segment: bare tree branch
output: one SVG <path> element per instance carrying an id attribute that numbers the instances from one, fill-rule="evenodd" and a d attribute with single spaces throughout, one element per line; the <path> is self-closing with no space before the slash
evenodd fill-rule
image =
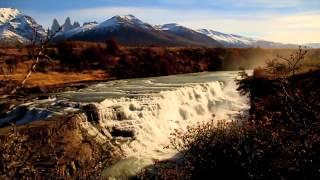
<path id="1" fill-rule="evenodd" d="M 39 35 L 35 29 L 34 27 L 33 30 L 34 36 L 32 40 L 31 47 L 29 54 L 33 60 L 34 61 L 31 66 L 26 75 L 23 79 L 19 84 L 18 86 L 11 90 L 9 94 L 11 95 L 15 94 L 18 90 L 23 88 L 25 85 L 28 79 L 31 77 L 32 73 L 36 71 L 36 69 L 41 61 L 50 61 L 52 60 L 50 56 L 46 54 L 48 47 L 49 42 L 50 42 L 61 29 L 61 28 L 57 31 L 53 33 L 50 33 L 49 29 L 47 30 L 47 34 L 45 39 L 39 39 Z M 37 46 L 38 42 L 40 42 L 40 45 L 38 45 Z"/>

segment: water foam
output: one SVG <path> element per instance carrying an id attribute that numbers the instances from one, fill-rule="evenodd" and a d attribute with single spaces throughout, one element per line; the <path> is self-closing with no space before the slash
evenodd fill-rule
<path id="1" fill-rule="evenodd" d="M 234 81 L 224 82 L 216 81 L 190 85 L 172 90 L 162 91 L 157 94 L 142 96 L 131 98 L 124 97 L 107 99 L 96 105 L 99 112 L 99 127 L 108 131 L 127 157 L 133 156 L 134 157 L 144 158 L 163 159 L 172 156 L 175 152 L 171 149 L 165 149 L 170 143 L 169 138 L 171 133 L 176 129 L 181 130 L 185 130 L 187 126 L 191 126 L 199 122 L 204 122 L 213 119 L 213 114 L 215 119 L 220 119 L 231 120 L 236 115 L 241 114 L 244 110 L 248 109 L 246 98 L 239 96 L 235 89 Z M 115 131 L 119 133 L 111 133 Z"/>
<path id="2" fill-rule="evenodd" d="M 38 112 L 39 117 L 47 116 L 49 117 L 53 114 L 65 114 L 69 112 L 74 112 L 77 110 L 85 113 L 79 113 L 78 116 L 82 121 L 82 128 L 87 131 L 89 135 L 96 138 L 97 142 L 106 143 L 112 143 L 112 145 L 124 153 L 124 160 L 112 167 L 105 170 L 104 174 L 109 177 L 117 177 L 131 175 L 135 172 L 156 160 L 161 160 L 172 157 L 177 153 L 174 149 L 166 148 L 170 143 L 170 136 L 176 129 L 181 131 L 199 122 L 206 122 L 213 119 L 224 120 L 235 120 L 238 115 L 242 115 L 249 108 L 248 97 L 240 96 L 236 89 L 237 86 L 234 80 L 238 72 L 216 72 L 214 73 L 202 73 L 140 79 L 136 79 L 115 81 L 100 83 L 78 91 L 66 92 L 56 94 L 57 98 L 41 102 L 35 101 L 26 106 L 34 111 Z M 19 118 L 20 122 L 39 120 L 38 116 L 32 115 L 36 118 Z M 140 167 L 132 167 L 135 169 L 128 169 L 134 161 Z M 89 109 L 95 111 L 92 113 L 88 113 L 85 107 L 91 105 Z M 50 111 L 43 111 L 44 107 Z M 10 122 L 12 118 L 5 120 Z M 12 112 L 16 116 L 19 114 Z"/>

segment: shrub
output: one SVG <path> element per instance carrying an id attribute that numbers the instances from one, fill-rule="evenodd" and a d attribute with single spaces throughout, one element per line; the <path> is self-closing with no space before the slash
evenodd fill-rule
<path id="1" fill-rule="evenodd" d="M 108 54 L 112 54 L 115 55 L 119 52 L 120 48 L 120 46 L 118 42 L 114 39 L 109 39 L 111 40 L 107 40 L 106 43 L 106 51 Z"/>
<path id="2" fill-rule="evenodd" d="M 166 168 L 166 162 L 161 162 L 155 165 L 155 167 L 160 167 L 160 173 L 156 174 L 161 179 L 168 179 L 168 177 L 175 177 L 172 179 L 211 179 L 222 177 L 225 179 L 320 179 L 320 127 L 320 85 L 320 70 L 304 74 L 296 75 L 297 69 L 288 68 L 287 74 L 283 76 L 278 76 L 278 68 L 267 76 L 248 77 L 239 82 L 239 90 L 244 94 L 249 94 L 251 99 L 250 117 L 246 120 L 242 120 L 240 125 L 235 122 L 228 124 L 221 122 L 217 124 L 213 122 L 201 124 L 195 127 L 189 127 L 186 132 L 176 131 L 173 135 L 171 142 L 173 147 L 179 151 L 182 155 L 182 160 L 176 161 L 174 168 Z M 293 61 L 300 63 L 303 59 Z M 278 67 L 276 63 L 271 67 Z M 263 73 L 269 69 L 262 69 Z M 148 177 L 148 172 L 143 175 Z M 298 55 L 299 58 L 304 58 Z"/>

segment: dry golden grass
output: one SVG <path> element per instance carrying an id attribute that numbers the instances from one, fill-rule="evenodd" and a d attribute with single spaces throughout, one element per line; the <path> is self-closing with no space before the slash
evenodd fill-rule
<path id="1" fill-rule="evenodd" d="M 0 54 L 3 54 L 8 56 L 12 55 L 10 56 L 14 55 L 12 56 L 18 56 L 27 55 L 27 49 L 25 48 L 20 49 L 16 48 L 0 48 Z"/>
<path id="2" fill-rule="evenodd" d="M 27 81 L 26 83 L 26 87 L 43 87 L 55 85 L 60 85 L 85 81 L 93 81 L 106 80 L 110 77 L 109 76 L 105 71 L 99 70 L 86 70 L 88 71 L 76 72 L 62 72 L 50 71 L 45 73 L 37 72 L 33 72 L 31 76 Z M 29 60 L 28 61 L 18 62 L 17 67 L 12 74 L 9 74 L 6 76 L 2 74 L 0 74 L 0 80 L 5 80 L 7 76 L 11 81 L 12 80 L 20 82 L 24 79 L 26 75 L 31 68 L 33 61 Z M 50 66 L 58 66 L 60 65 L 56 62 L 52 62 L 54 63 Z"/>
<path id="3" fill-rule="evenodd" d="M 42 87 L 54 85 L 59 85 L 63 84 L 74 83 L 83 81 L 87 81 L 106 80 L 109 76 L 104 72 L 100 70 L 96 70 L 94 71 L 86 71 L 81 73 L 71 72 L 52 72 L 44 73 L 34 72 L 31 76 L 27 81 L 26 86 L 29 87 L 36 87 L 34 86 Z M 27 73 L 16 73 L 9 76 L 11 80 L 21 81 L 23 80 L 26 74 Z M 0 75 L 0 80 L 4 79 L 4 75 Z"/>

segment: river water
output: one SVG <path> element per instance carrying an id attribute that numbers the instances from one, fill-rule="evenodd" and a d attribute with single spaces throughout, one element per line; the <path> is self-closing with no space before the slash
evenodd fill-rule
<path id="1" fill-rule="evenodd" d="M 151 164 L 156 160 L 161 160 L 175 156 L 177 152 L 174 149 L 166 148 L 170 143 L 170 134 L 177 130 L 184 130 L 188 127 L 203 122 L 207 122 L 213 119 L 220 120 L 234 120 L 249 109 L 248 97 L 240 96 L 236 89 L 237 87 L 235 80 L 239 72 L 233 71 L 220 71 L 158 77 L 124 80 L 119 80 L 96 84 L 84 89 L 56 94 L 51 99 L 43 100 L 39 100 L 23 105 L 24 110 L 26 106 L 29 111 L 25 111 L 22 117 L 18 107 L 10 116 L 0 120 L 0 124 L 15 119 L 16 124 L 24 124 L 33 121 L 56 115 L 61 115 L 72 112 L 76 112 L 85 104 L 92 104 L 96 107 L 98 116 L 98 124 L 94 126 L 87 124 L 88 132 L 102 139 L 106 137 L 111 138 L 124 154 L 124 160 L 105 170 L 103 175 L 107 177 L 112 177 L 119 179 L 127 177 L 134 174 L 144 167 Z M 17 114 L 21 115 L 17 121 Z"/>

